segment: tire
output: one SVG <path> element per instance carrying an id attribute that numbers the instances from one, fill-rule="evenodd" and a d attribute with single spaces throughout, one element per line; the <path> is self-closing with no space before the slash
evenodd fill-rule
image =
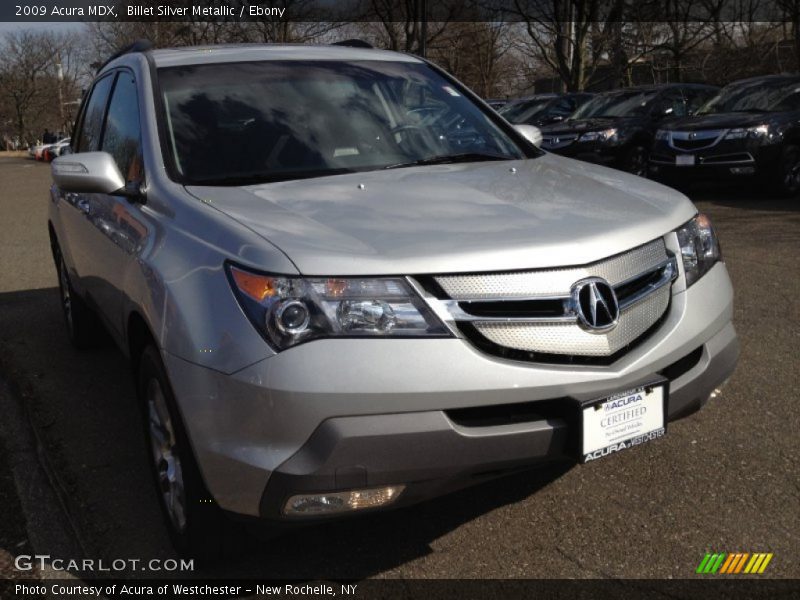
<path id="1" fill-rule="evenodd" d="M 627 172 L 642 177 L 647 177 L 648 171 L 649 152 L 645 146 L 637 144 L 626 153 L 623 162 L 623 169 Z"/>
<path id="2" fill-rule="evenodd" d="M 99 345 L 103 336 L 102 326 L 94 312 L 75 291 L 71 283 L 67 267 L 60 251 L 56 248 L 55 257 L 59 280 L 59 291 L 62 309 L 70 341 L 74 347 L 80 350 L 85 350 L 93 348 Z"/>
<path id="3" fill-rule="evenodd" d="M 158 350 L 152 345 L 147 345 L 142 353 L 139 363 L 137 382 L 138 397 L 143 408 L 151 468 L 159 501 L 174 547 L 181 555 L 193 558 L 204 564 L 213 564 L 235 555 L 240 546 L 232 523 L 227 520 L 205 486 L 179 413 L 169 381 Z"/>
<path id="4" fill-rule="evenodd" d="M 777 177 L 774 183 L 775 191 L 782 196 L 787 197 L 795 197 L 800 195 L 800 146 L 789 144 L 784 149 L 781 156 Z"/>

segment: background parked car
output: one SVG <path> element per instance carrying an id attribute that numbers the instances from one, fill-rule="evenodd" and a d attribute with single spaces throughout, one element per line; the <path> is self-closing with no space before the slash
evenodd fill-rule
<path id="1" fill-rule="evenodd" d="M 71 138 L 67 137 L 60 140 L 54 144 L 48 146 L 44 146 L 42 150 L 42 160 L 49 162 L 63 154 L 65 149 L 70 146 Z"/>
<path id="2" fill-rule="evenodd" d="M 781 193 L 794 195 L 800 192 L 800 75 L 774 75 L 743 80 L 729 84 L 697 111 L 695 116 L 668 123 L 658 130 L 650 158 L 650 175 L 670 184 L 683 185 L 702 179 L 728 180 L 742 178 L 758 178 Z"/>
<path id="3" fill-rule="evenodd" d="M 64 147 L 68 146 L 71 138 L 58 136 L 54 141 L 44 142 L 35 144 L 29 147 L 28 154 L 36 160 L 51 160 L 57 156 L 59 156 Z M 54 154 L 47 158 L 46 153 L 48 150 L 55 147 L 58 147 L 58 154 Z"/>
<path id="4" fill-rule="evenodd" d="M 542 127 L 543 148 L 552 152 L 617 168 L 642 176 L 647 174 L 649 152 L 657 129 L 665 120 L 690 115 L 718 91 L 718 87 L 696 84 L 671 84 L 656 86 L 640 86 L 598 94 L 580 108 L 568 119 L 560 123 Z"/>
<path id="5" fill-rule="evenodd" d="M 486 99 L 485 102 L 491 107 L 496 110 L 498 110 L 507 104 L 508 104 L 509 100 L 505 99 Z"/>
<path id="6" fill-rule="evenodd" d="M 533 96 L 512 101 L 500 108 L 498 112 L 511 123 L 532 125 L 540 127 L 562 121 L 568 118 L 581 106 L 594 96 L 588 93 L 570 93 L 568 94 L 538 94 Z"/>

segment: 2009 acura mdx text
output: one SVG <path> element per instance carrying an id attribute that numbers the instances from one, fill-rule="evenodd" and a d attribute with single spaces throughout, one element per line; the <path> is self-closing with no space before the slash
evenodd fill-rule
<path id="1" fill-rule="evenodd" d="M 78 348 L 92 345 L 102 324 L 129 357 L 144 412 L 161 501 L 178 549 L 212 555 L 230 514 L 283 522 L 302 522 L 412 503 L 520 467 L 557 459 L 593 460 L 663 436 L 668 422 L 697 410 L 732 373 L 739 353 L 732 317 L 732 289 L 712 225 L 683 194 L 620 171 L 547 154 L 538 149 L 538 129 L 508 124 L 460 83 L 423 59 L 363 47 L 255 45 L 166 50 L 130 49 L 104 64 L 83 101 L 69 153 L 53 161 L 49 227 L 69 336 Z"/>

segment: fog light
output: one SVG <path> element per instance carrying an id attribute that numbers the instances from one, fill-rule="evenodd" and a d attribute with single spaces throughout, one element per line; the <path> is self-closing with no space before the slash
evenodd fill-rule
<path id="1" fill-rule="evenodd" d="M 731 167 L 729 171 L 733 174 L 755 174 L 755 167 L 749 166 L 747 167 Z"/>
<path id="2" fill-rule="evenodd" d="M 404 489 L 405 485 L 384 486 L 384 487 L 355 490 L 344 492 L 334 492 L 314 494 L 304 494 L 292 496 L 286 503 L 283 511 L 285 515 L 306 516 L 334 514 L 369 508 L 374 508 L 384 506 L 393 503 Z"/>

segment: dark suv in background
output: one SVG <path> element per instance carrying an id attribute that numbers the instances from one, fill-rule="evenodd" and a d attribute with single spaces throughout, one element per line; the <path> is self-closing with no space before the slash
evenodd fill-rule
<path id="1" fill-rule="evenodd" d="M 577 93 L 559 94 L 552 93 L 548 94 L 539 94 L 510 102 L 502 107 L 498 111 L 505 119 L 514 124 L 522 124 L 538 126 L 542 126 L 563 121 L 569 117 L 579 108 L 591 99 L 594 95 L 587 93 Z"/>
<path id="2" fill-rule="evenodd" d="M 640 86 L 598 94 L 563 122 L 542 128 L 543 139 L 542 148 L 558 154 L 622 169 L 637 175 L 646 176 L 648 167 L 648 158 L 656 130 L 668 119 L 689 116 L 719 90 L 713 86 L 694 84 L 676 84 L 674 85 Z"/>
<path id="3" fill-rule="evenodd" d="M 666 123 L 658 130 L 650 158 L 650 175 L 667 183 L 680 186 L 699 180 L 759 179 L 780 193 L 793 194 L 800 192 L 800 75 L 774 75 L 738 81 L 725 87 L 692 117 Z"/>

